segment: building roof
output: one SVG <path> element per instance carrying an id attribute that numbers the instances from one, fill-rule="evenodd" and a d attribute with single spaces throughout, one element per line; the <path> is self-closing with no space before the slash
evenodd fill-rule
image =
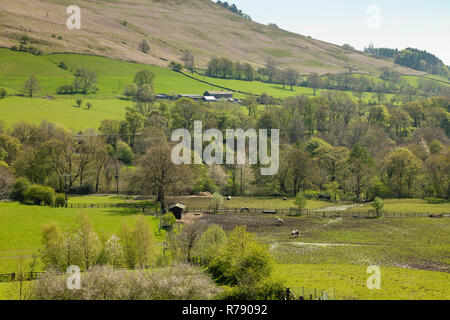
<path id="1" fill-rule="evenodd" d="M 211 96 L 216 95 L 232 95 L 233 93 L 229 91 L 207 91 L 206 94 L 207 95 Z"/>
<path id="2" fill-rule="evenodd" d="M 179 97 L 181 97 L 193 99 L 202 99 L 203 97 L 203 96 L 195 94 L 180 94 Z"/>
<path id="3" fill-rule="evenodd" d="M 186 206 L 182 205 L 184 204 L 177 203 L 173 205 L 168 208 L 169 210 L 173 208 L 179 208 L 183 210 L 186 209 Z"/>
<path id="4" fill-rule="evenodd" d="M 202 98 L 206 101 L 217 101 L 217 99 L 213 96 L 205 96 Z"/>

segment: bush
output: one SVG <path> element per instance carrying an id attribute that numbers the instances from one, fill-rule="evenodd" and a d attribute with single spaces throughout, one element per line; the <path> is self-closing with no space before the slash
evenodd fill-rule
<path id="1" fill-rule="evenodd" d="M 55 206 L 58 207 L 64 207 L 65 205 L 65 195 L 60 193 L 56 195 L 55 202 Z"/>
<path id="2" fill-rule="evenodd" d="M 172 228 L 176 221 L 176 219 L 172 212 L 169 212 L 167 213 L 161 217 L 161 225 L 164 227 Z"/>
<path id="3" fill-rule="evenodd" d="M 200 238 L 196 243 L 194 249 L 194 260 L 198 263 L 204 265 L 208 265 L 212 261 L 214 257 L 223 247 L 227 242 L 227 237 L 225 232 L 220 225 L 211 225 L 203 234 Z"/>
<path id="4" fill-rule="evenodd" d="M 246 227 L 238 227 L 230 234 L 228 243 L 223 248 L 214 258 L 209 265 L 209 270 L 222 281 L 227 284 L 235 285 L 242 281 L 248 281 L 257 282 L 270 275 L 273 267 L 273 257 L 271 256 L 267 247 L 257 241 L 254 234 L 246 232 Z"/>
<path id="5" fill-rule="evenodd" d="M 0 99 L 5 98 L 7 96 L 7 92 L 4 88 L 0 88 Z"/>
<path id="6" fill-rule="evenodd" d="M 132 160 L 134 159 L 134 155 L 131 148 L 125 143 L 123 142 L 119 142 L 117 146 L 117 153 L 119 160 L 120 160 L 126 164 L 131 164 Z"/>
<path id="7" fill-rule="evenodd" d="M 10 199 L 15 201 L 24 202 L 25 198 L 25 192 L 30 188 L 31 184 L 28 179 L 24 178 L 18 178 L 14 183 L 12 186 L 10 195 Z"/>
<path id="8" fill-rule="evenodd" d="M 82 275 L 82 285 L 80 290 L 70 290 L 67 286 L 68 274 L 54 271 L 49 271 L 45 276 L 31 284 L 31 292 L 30 299 L 37 300 L 188 300 L 205 300 L 215 298 L 221 290 L 216 286 L 209 276 L 197 268 L 187 264 L 182 264 L 153 271 L 142 270 L 138 271 L 117 271 L 108 267 L 94 267 Z"/>
<path id="9" fill-rule="evenodd" d="M 53 206 L 55 202 L 55 192 L 53 188 L 35 184 L 30 187 L 25 191 L 24 196 L 24 202 L 26 203 L 38 205 L 42 205 L 42 204 L 46 205 Z"/>

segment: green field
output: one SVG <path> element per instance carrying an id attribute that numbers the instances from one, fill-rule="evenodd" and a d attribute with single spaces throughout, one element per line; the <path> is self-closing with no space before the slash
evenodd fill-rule
<path id="1" fill-rule="evenodd" d="M 38 124 L 43 120 L 57 124 L 71 130 L 76 131 L 88 128 L 98 129 L 101 121 L 105 119 L 113 119 L 120 120 L 124 119 L 127 106 L 131 106 L 133 102 L 115 99 L 93 100 L 85 99 L 81 108 L 77 107 L 74 99 L 61 99 L 47 100 L 39 98 L 9 97 L 0 100 L 0 105 L 1 119 L 8 128 L 17 122 L 22 121 Z M 89 111 L 85 106 L 86 102 L 91 102 L 93 106 Z"/>
<path id="2" fill-rule="evenodd" d="M 427 203 L 425 200 L 419 199 L 388 199 L 383 201 L 385 204 L 383 210 L 389 212 L 393 212 L 430 213 L 450 213 L 450 203 L 434 204 Z M 358 208 L 352 208 L 348 211 L 358 211 L 362 212 L 367 211 L 374 211 L 370 204 L 365 204 L 364 207 Z"/>
<path id="3" fill-rule="evenodd" d="M 137 215 L 136 211 L 125 210 L 121 209 L 76 209 L 54 208 L 22 205 L 17 203 L 6 203 L 0 202 L 0 273 L 7 272 L 14 272 L 19 259 L 22 258 L 26 261 L 30 261 L 33 253 L 37 253 L 40 247 L 41 235 L 41 226 L 54 222 L 63 229 L 74 224 L 74 218 L 77 214 L 82 212 L 86 214 L 91 221 L 96 231 L 100 234 L 106 236 L 110 236 L 119 232 L 123 223 L 133 221 Z M 146 217 L 155 231 L 158 240 L 163 239 L 163 234 L 158 234 L 158 221 L 151 217 Z M 42 270 L 41 265 L 36 268 Z"/>
<path id="4" fill-rule="evenodd" d="M 2 64 L 0 71 L 0 86 L 4 87 L 12 94 L 21 91 L 23 84 L 31 75 L 35 75 L 42 88 L 40 95 L 50 94 L 55 95 L 57 88 L 66 83 L 70 83 L 73 78 L 73 72 L 82 66 L 98 74 L 98 93 L 88 98 L 93 99 L 115 98 L 122 93 L 123 87 L 132 82 L 135 74 L 139 71 L 145 69 L 151 70 L 155 75 L 155 92 L 160 93 L 172 94 L 170 93 L 201 94 L 212 87 L 210 86 L 186 77 L 169 69 L 153 66 L 109 59 L 104 57 L 70 54 L 59 54 L 36 56 L 26 53 L 13 51 L 6 49 L 0 49 L 0 60 Z M 58 67 L 59 62 L 64 62 L 69 70 L 64 70 Z"/>
<path id="5" fill-rule="evenodd" d="M 323 265 L 305 264 L 279 264 L 275 268 L 277 274 L 286 280 L 287 285 L 295 294 L 300 295 L 303 291 L 302 286 L 308 289 L 329 290 L 335 289 L 336 299 L 378 300 L 376 299 L 391 300 L 429 300 L 433 299 L 444 300 L 450 299 L 450 273 L 408 269 L 396 267 L 381 267 L 381 280 L 380 289 L 369 290 L 366 285 L 367 279 L 371 274 L 366 273 L 368 266 L 321 264 Z"/>

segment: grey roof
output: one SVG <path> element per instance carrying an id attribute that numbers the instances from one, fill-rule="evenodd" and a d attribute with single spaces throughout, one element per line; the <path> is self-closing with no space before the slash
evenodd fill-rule
<path id="1" fill-rule="evenodd" d="M 186 206 L 182 205 L 184 204 L 177 203 L 173 205 L 168 208 L 169 209 L 175 208 L 176 207 L 184 210 L 185 208 L 186 210 Z"/>

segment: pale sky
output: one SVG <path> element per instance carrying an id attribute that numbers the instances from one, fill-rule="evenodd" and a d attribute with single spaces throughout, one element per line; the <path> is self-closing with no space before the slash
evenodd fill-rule
<path id="1" fill-rule="evenodd" d="M 373 41 L 374 47 L 385 47 L 403 49 L 407 47 L 412 47 L 427 51 L 436 55 L 448 65 L 450 65 L 450 0 L 379 0 L 375 1 L 359 0 L 315 0 L 311 1 L 299 0 L 226 0 L 230 4 L 235 3 L 239 9 L 251 16 L 254 21 L 266 24 L 270 22 L 275 23 L 283 29 L 339 45 L 347 43 L 361 51 Z"/>

